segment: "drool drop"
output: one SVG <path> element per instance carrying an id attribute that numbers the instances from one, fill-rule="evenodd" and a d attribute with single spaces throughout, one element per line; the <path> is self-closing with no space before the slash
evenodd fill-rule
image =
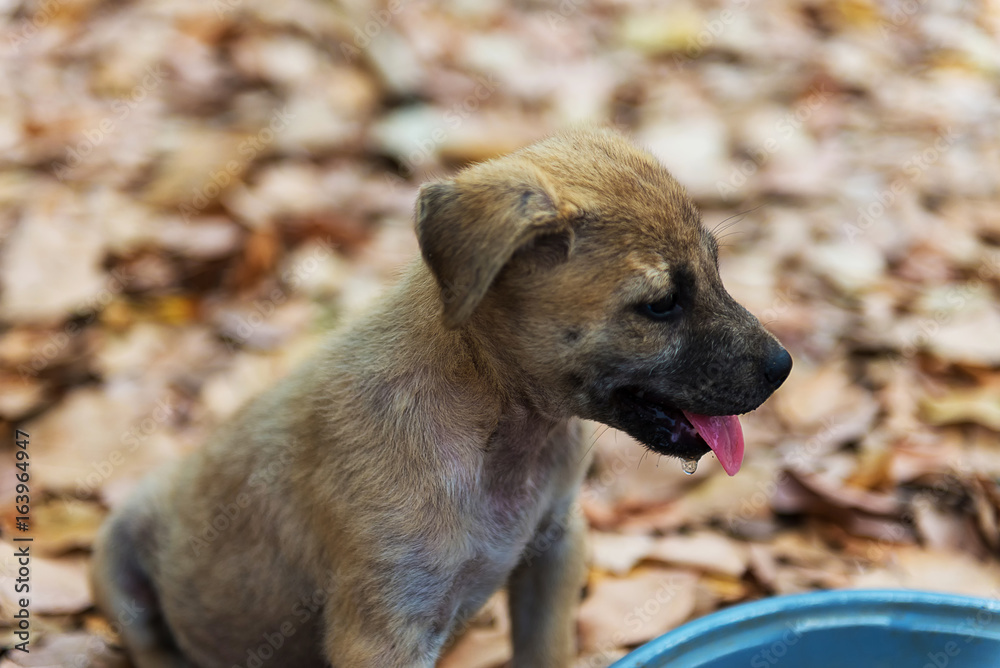
<path id="1" fill-rule="evenodd" d="M 694 474 L 697 470 L 698 460 L 694 459 L 690 459 L 684 461 L 682 465 L 682 469 L 686 475 L 690 475 Z"/>

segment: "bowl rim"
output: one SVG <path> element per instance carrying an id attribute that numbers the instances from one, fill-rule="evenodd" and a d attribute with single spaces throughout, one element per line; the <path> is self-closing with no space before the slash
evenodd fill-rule
<path id="1" fill-rule="evenodd" d="M 993 638 L 1000 643 L 1000 600 L 921 590 L 881 589 L 851 589 L 822 591 L 772 597 L 735 605 L 688 622 L 644 644 L 613 664 L 609 668 L 638 668 L 649 664 L 650 668 L 668 664 L 650 662 L 676 660 L 686 644 L 696 639 L 703 645 L 755 629 L 759 631 L 781 624 L 785 629 L 794 626 L 807 630 L 817 630 L 848 626 L 897 626 L 900 616 L 905 616 L 908 623 L 906 629 L 962 633 L 962 627 L 969 624 L 970 614 L 975 615 L 975 631 L 978 636 Z M 979 621 L 982 611 L 987 613 L 985 621 Z"/>

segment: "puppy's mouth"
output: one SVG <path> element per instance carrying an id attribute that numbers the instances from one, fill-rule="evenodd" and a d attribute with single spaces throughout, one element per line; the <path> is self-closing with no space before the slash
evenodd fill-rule
<path id="1" fill-rule="evenodd" d="M 727 474 L 733 476 L 740 470 L 744 455 L 744 439 L 738 416 L 711 416 L 694 413 L 679 408 L 650 392 L 633 388 L 624 388 L 615 393 L 624 430 L 654 452 L 677 457 L 685 460 L 685 471 L 693 472 L 695 464 L 708 451 L 714 452 Z"/>

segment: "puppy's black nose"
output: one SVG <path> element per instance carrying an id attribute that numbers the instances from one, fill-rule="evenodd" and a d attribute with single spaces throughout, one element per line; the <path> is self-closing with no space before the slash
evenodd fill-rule
<path id="1" fill-rule="evenodd" d="M 792 367 L 792 359 L 788 352 L 782 347 L 778 346 L 776 350 L 772 353 L 765 366 L 764 373 L 766 380 L 776 388 L 781 385 L 788 376 Z"/>

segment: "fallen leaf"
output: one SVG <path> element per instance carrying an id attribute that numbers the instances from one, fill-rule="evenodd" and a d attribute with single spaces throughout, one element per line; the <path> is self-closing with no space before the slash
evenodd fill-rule
<path id="1" fill-rule="evenodd" d="M 618 575 L 625 575 L 640 561 L 648 556 L 656 543 L 655 539 L 645 534 L 617 534 L 595 531 L 591 531 L 589 537 L 589 544 L 592 555 L 592 567 Z"/>
<path id="2" fill-rule="evenodd" d="M 755 459 L 746 462 L 738 475 L 731 477 L 723 475 L 715 475 L 707 479 L 667 508 L 672 508 L 674 518 L 683 522 L 703 522 L 713 519 L 719 521 L 723 527 L 730 527 L 739 522 L 766 518 L 770 516 L 771 499 L 780 481 L 780 469 L 773 453 L 761 453 Z M 643 519 L 640 514 L 627 522 L 634 527 L 640 526 Z M 653 528 L 669 529 L 679 525 L 660 524 L 653 521 Z M 652 520 L 656 513 L 650 513 Z"/>
<path id="3" fill-rule="evenodd" d="M 16 610 L 19 595 L 15 593 L 15 581 L 20 575 L 19 569 L 23 566 L 14 555 L 19 548 L 28 548 L 30 561 L 31 613 L 38 615 L 54 615 L 79 613 L 93 605 L 88 578 L 88 560 L 80 557 L 46 558 L 30 551 L 31 543 L 14 544 L 4 541 L 0 543 L 4 551 L 0 565 L 0 580 L 3 584 L 0 599 L 5 610 Z"/>
<path id="4" fill-rule="evenodd" d="M 106 514 L 98 504 L 74 499 L 51 499 L 32 506 L 32 535 L 36 540 L 34 548 L 40 554 L 48 556 L 60 555 L 74 549 L 89 548 Z"/>
<path id="5" fill-rule="evenodd" d="M 508 629 L 474 629 L 466 633 L 456 644 L 437 664 L 438 668 L 494 668 L 502 665 L 509 661 L 512 655 L 512 648 L 510 634 Z"/>
<path id="6" fill-rule="evenodd" d="M 672 10 L 665 10 L 653 12 L 645 11 L 635 11 L 626 15 L 619 25 L 619 40 L 625 45 L 645 53 L 657 55 L 700 48 L 696 40 L 704 26 L 705 18 L 701 13 L 691 8 L 679 7 Z"/>
<path id="7" fill-rule="evenodd" d="M 130 664 L 123 652 L 112 648 L 103 640 L 97 636 L 82 632 L 70 632 L 57 635 L 52 635 L 38 643 L 32 642 L 29 653 L 16 652 L 7 652 L 5 658 L 0 664 L 0 668 L 58 668 L 84 666 L 88 668 L 127 668 Z"/>
<path id="8" fill-rule="evenodd" d="M 886 267 L 886 259 L 879 249 L 872 243 L 863 243 L 853 240 L 811 246 L 807 252 L 807 260 L 812 268 L 843 292 L 849 294 L 854 294 L 874 289 L 884 274 Z"/>
<path id="9" fill-rule="evenodd" d="M 174 217 L 165 219 L 155 232 L 155 241 L 165 249 L 195 260 L 207 261 L 227 257 L 235 254 L 243 242 L 245 232 L 228 218 L 216 216 L 199 216 L 190 220 Z"/>
<path id="10" fill-rule="evenodd" d="M 961 313 L 952 321 L 946 323 L 929 336 L 928 348 L 936 356 L 954 362 L 989 367 L 1000 366 L 1000 315 L 994 303 L 981 305 L 976 309 Z"/>
<path id="11" fill-rule="evenodd" d="M 505 664 L 512 657 L 512 649 L 506 592 L 501 592 L 493 596 L 470 623 L 469 627 L 447 651 L 438 663 L 436 668 L 495 668 Z"/>
<path id="12" fill-rule="evenodd" d="M 921 545 L 934 550 L 962 552 L 982 558 L 988 556 L 977 533 L 973 518 L 962 516 L 938 507 L 933 495 L 925 493 L 915 497 L 911 503 L 913 514 L 913 524 L 921 540 Z"/>
<path id="13" fill-rule="evenodd" d="M 852 578 L 851 588 L 897 588 L 927 590 L 974 596 L 996 596 L 1000 589 L 1000 566 L 992 562 L 982 562 L 961 553 L 927 550 L 916 547 L 900 547 L 892 551 L 892 558 L 882 567 L 872 569 Z"/>
<path id="14" fill-rule="evenodd" d="M 789 476 L 808 490 L 835 506 L 840 508 L 861 510 L 865 512 L 877 515 L 893 515 L 898 514 L 901 508 L 900 502 L 893 494 L 881 493 L 857 488 L 846 485 L 838 485 L 818 474 L 789 469 Z"/>
<path id="15" fill-rule="evenodd" d="M 715 572 L 704 575 L 700 580 L 699 584 L 702 589 L 710 594 L 706 614 L 715 610 L 721 602 L 731 603 L 745 599 L 751 591 L 741 578 Z"/>
<path id="16" fill-rule="evenodd" d="M 851 380 L 843 363 L 838 359 L 819 367 L 797 364 L 784 385 L 772 400 L 779 415 L 794 429 L 810 432 L 823 426 L 829 432 L 837 431 L 838 441 L 848 440 L 853 436 L 866 433 L 877 410 L 877 405 L 869 393 Z"/>
<path id="17" fill-rule="evenodd" d="M 6 321 L 56 323 L 70 316 L 93 310 L 100 304 L 103 292 L 109 294 L 122 288 L 107 277 L 101 267 L 105 249 L 102 237 L 87 222 L 85 204 L 77 194 L 64 187 L 53 185 L 37 191 L 19 224 L 5 241 L 0 266 L 0 280 L 4 288 L 0 297 L 0 311 Z M 53 271 L 44 258 L 61 258 L 58 271 Z"/>
<path id="18" fill-rule="evenodd" d="M 572 665 L 572 668 L 607 668 L 617 661 L 625 657 L 630 651 L 626 649 L 610 649 L 606 650 L 583 654 L 576 659 Z"/>
<path id="19" fill-rule="evenodd" d="M 926 396 L 920 403 L 922 417 L 931 424 L 936 425 L 953 424 L 967 422 L 976 422 L 1000 433 L 1000 392 L 996 386 L 982 386 L 984 387 L 951 390 L 942 396 Z"/>
<path id="20" fill-rule="evenodd" d="M 0 418 L 12 423 L 20 420 L 40 408 L 47 401 L 46 384 L 29 375 L 25 375 L 20 377 L 0 372 Z"/>
<path id="21" fill-rule="evenodd" d="M 740 576 L 747 570 L 748 557 L 744 546 L 717 533 L 700 532 L 689 535 L 673 535 L 658 539 L 648 552 L 647 557 L 674 566 L 681 566 L 736 577 Z"/>
<path id="22" fill-rule="evenodd" d="M 32 483 L 35 489 L 53 492 L 66 492 L 81 496 L 91 495 L 109 481 L 121 477 L 137 477 L 179 456 L 181 449 L 170 428 L 170 422 L 176 415 L 175 399 L 170 395 L 155 397 L 136 392 L 133 385 L 125 383 L 120 386 L 80 388 L 62 402 L 22 428 L 31 434 Z M 73 443 L 73 448 L 65 448 L 65 443 Z"/>
<path id="23" fill-rule="evenodd" d="M 768 546 L 758 543 L 750 543 L 748 546 L 748 553 L 749 567 L 752 574 L 762 585 L 768 589 L 773 590 L 778 576 L 778 567 L 775 558 Z"/>
<path id="24" fill-rule="evenodd" d="M 660 635 L 686 621 L 694 608 L 697 577 L 688 571 L 660 569 L 644 569 L 626 578 L 601 578 L 592 584 L 590 593 L 584 601 L 579 614 L 579 629 L 582 648 L 586 651 L 611 649 L 640 644 Z"/>
<path id="25" fill-rule="evenodd" d="M 271 149 L 270 144 L 252 135 L 228 129 L 217 129 L 199 125 L 177 125 L 162 128 L 164 155 L 145 191 L 144 200 L 148 204 L 165 208 L 176 208 L 180 214 L 193 217 L 211 207 L 225 190 L 240 181 L 252 162 Z"/>

